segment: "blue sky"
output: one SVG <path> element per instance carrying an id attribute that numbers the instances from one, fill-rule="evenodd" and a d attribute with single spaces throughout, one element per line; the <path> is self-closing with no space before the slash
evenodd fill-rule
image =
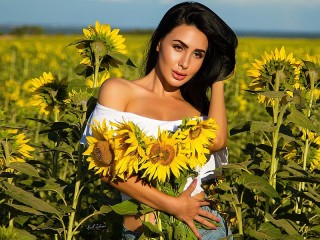
<path id="1" fill-rule="evenodd" d="M 92 24 L 98 19 L 101 23 L 109 23 L 112 28 L 121 28 L 125 29 L 132 28 L 154 28 L 167 10 L 175 4 L 183 1 L 173 0 L 0 0 L 0 25 L 5 24 L 16 24 L 14 25 L 28 24 L 87 27 L 87 25 Z M 236 31 L 266 31 L 320 33 L 320 0 L 198 0 L 209 7 L 220 16 Z"/>

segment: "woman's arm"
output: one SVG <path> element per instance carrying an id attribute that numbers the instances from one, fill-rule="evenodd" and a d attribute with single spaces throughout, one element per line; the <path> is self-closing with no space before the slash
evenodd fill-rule
<path id="1" fill-rule="evenodd" d="M 217 151 L 222 149 L 226 147 L 227 145 L 227 121 L 225 104 L 224 93 L 224 83 L 223 81 L 219 81 L 214 83 L 213 82 L 212 87 L 211 98 L 208 117 L 214 118 L 216 121 L 219 128 L 216 139 L 213 145 L 210 149 L 212 151 Z"/>
<path id="2" fill-rule="evenodd" d="M 183 193 L 176 197 L 168 195 L 147 184 L 144 184 L 143 181 L 136 176 L 132 176 L 127 181 L 109 182 L 109 184 L 120 191 L 137 200 L 151 207 L 156 209 L 167 213 L 174 216 L 189 225 L 191 229 L 200 240 L 201 236 L 198 231 L 193 221 L 196 221 L 212 229 L 216 229 L 217 228 L 203 217 L 216 221 L 219 221 L 219 218 L 212 214 L 207 211 L 201 209 L 201 206 L 209 205 L 209 202 L 203 201 L 191 196 L 192 193 L 196 186 L 196 180 Z M 101 179 L 107 182 L 107 179 L 103 178 Z"/>

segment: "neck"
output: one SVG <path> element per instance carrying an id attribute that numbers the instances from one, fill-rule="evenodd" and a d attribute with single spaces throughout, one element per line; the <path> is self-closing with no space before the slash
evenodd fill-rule
<path id="1" fill-rule="evenodd" d="M 155 68 L 144 78 L 146 79 L 145 83 L 147 84 L 146 87 L 147 88 L 151 91 L 157 94 L 162 95 L 165 97 L 170 96 L 177 98 L 181 98 L 181 94 L 180 89 L 181 88 L 168 85 L 166 80 L 163 78 L 162 74 L 158 73 L 157 69 Z"/>

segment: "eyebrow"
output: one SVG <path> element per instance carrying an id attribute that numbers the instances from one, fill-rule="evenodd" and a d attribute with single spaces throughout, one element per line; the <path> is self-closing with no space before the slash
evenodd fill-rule
<path id="1" fill-rule="evenodd" d="M 187 45 L 187 44 L 180 40 L 176 39 L 172 40 L 175 41 L 176 41 L 180 43 L 183 47 L 188 48 L 190 47 Z M 195 49 L 195 51 L 206 53 L 206 51 L 202 49 Z"/>

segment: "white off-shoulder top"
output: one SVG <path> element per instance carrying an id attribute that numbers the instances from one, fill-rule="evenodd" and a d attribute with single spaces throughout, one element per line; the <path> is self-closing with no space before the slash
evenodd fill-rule
<path id="1" fill-rule="evenodd" d="M 111 121 L 112 122 L 131 121 L 137 125 L 145 132 L 149 135 L 158 136 L 158 129 L 162 130 L 166 130 L 175 131 L 182 122 L 182 120 L 174 120 L 170 121 L 158 120 L 138 115 L 134 113 L 121 111 L 110 108 L 97 103 L 95 109 L 91 114 L 88 120 L 88 124 L 86 127 L 80 142 L 86 145 L 87 143 L 86 136 L 92 135 L 91 128 L 89 124 L 94 124 L 93 119 L 101 123 L 105 118 L 107 123 Z M 207 181 L 214 178 L 215 174 L 216 174 L 214 170 L 228 163 L 228 153 L 227 149 L 223 149 L 212 154 L 208 156 L 208 160 L 206 164 L 200 168 L 200 166 L 197 170 L 198 174 L 197 179 L 197 186 L 192 195 L 194 195 L 203 191 L 201 185 L 203 181 Z M 192 180 L 190 177 L 187 182 L 185 189 L 191 184 Z M 123 200 L 127 199 L 127 195 L 122 194 Z"/>

